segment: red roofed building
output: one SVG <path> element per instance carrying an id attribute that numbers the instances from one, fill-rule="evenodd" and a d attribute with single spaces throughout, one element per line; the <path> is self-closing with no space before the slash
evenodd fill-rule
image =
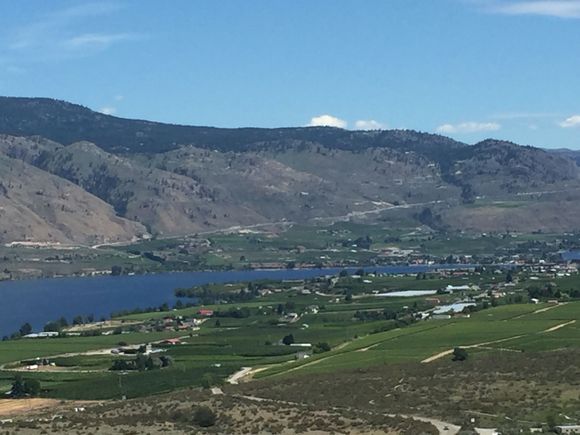
<path id="1" fill-rule="evenodd" d="M 198 311 L 198 314 L 205 317 L 209 317 L 213 316 L 214 312 L 213 310 L 207 309 L 202 309 Z"/>
<path id="2" fill-rule="evenodd" d="M 176 345 L 181 343 L 181 340 L 178 338 L 171 338 L 163 341 L 163 344 Z"/>

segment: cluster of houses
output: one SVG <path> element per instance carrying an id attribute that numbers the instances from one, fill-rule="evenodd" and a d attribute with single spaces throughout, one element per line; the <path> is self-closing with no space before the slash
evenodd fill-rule
<path id="1" fill-rule="evenodd" d="M 521 265 L 521 270 L 529 274 L 546 275 L 554 277 L 567 277 L 578 273 L 579 271 L 578 267 L 580 263 L 576 262 L 554 263 L 548 263 L 542 260 L 535 264 L 525 264 Z"/>
<path id="2" fill-rule="evenodd" d="M 134 355 L 140 353 L 145 355 L 149 355 L 157 353 L 165 352 L 165 349 L 159 348 L 154 348 L 152 344 L 147 344 L 143 345 L 122 346 L 111 350 L 111 354 L 118 355 Z M 166 344 L 163 341 L 162 344 Z"/>
<path id="3" fill-rule="evenodd" d="M 160 319 L 154 319 L 139 325 L 132 327 L 136 332 L 171 331 L 196 331 L 206 318 L 212 317 L 214 315 L 214 311 L 209 309 L 200 309 L 197 314 L 197 316 L 166 316 Z"/>

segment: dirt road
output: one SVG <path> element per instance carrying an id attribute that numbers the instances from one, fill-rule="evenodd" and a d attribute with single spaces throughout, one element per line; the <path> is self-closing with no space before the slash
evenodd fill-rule
<path id="1" fill-rule="evenodd" d="M 485 342 L 469 345 L 461 346 L 457 346 L 465 349 L 469 349 L 487 346 L 491 344 L 494 344 L 516 339 L 521 338 L 523 335 L 515 336 L 497 340 Z M 449 355 L 453 353 L 454 349 L 449 349 L 431 356 L 421 361 L 421 363 L 429 363 Z"/>

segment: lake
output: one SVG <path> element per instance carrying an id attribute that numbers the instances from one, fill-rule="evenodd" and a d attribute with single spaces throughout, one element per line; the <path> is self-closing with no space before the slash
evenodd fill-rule
<path id="1" fill-rule="evenodd" d="M 567 261 L 576 261 L 580 260 L 580 251 L 566 251 L 568 252 L 563 252 L 561 255 L 562 258 Z"/>
<path id="2" fill-rule="evenodd" d="M 127 276 L 76 277 L 0 282 L 0 337 L 17 331 L 23 323 L 29 322 L 35 330 L 41 330 L 46 323 L 64 316 L 70 322 L 75 315 L 94 315 L 97 320 L 102 317 L 109 317 L 112 312 L 157 306 L 166 303 L 173 305 L 177 300 L 173 292 L 177 288 L 185 288 L 202 284 L 247 281 L 263 279 L 300 279 L 339 274 L 341 268 L 320 269 L 266 270 L 241 271 L 185 272 Z M 404 273 L 417 273 L 440 268 L 456 268 L 467 267 L 460 265 L 440 265 L 422 266 L 393 266 L 364 268 L 370 272 L 395 274 Z"/>

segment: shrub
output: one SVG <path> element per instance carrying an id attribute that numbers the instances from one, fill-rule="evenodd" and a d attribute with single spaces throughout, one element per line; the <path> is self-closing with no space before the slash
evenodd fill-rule
<path id="1" fill-rule="evenodd" d="M 216 415 L 213 410 L 206 406 L 200 406 L 195 409 L 193 420 L 198 426 L 203 427 L 210 427 L 215 425 L 216 419 Z"/>
<path id="2" fill-rule="evenodd" d="M 214 378 L 212 374 L 210 373 L 206 373 L 202 376 L 201 381 L 201 386 L 205 389 L 209 389 L 214 383 Z"/>
<path id="3" fill-rule="evenodd" d="M 322 353 L 330 351 L 331 349 L 330 345 L 326 342 L 320 342 L 316 344 L 314 350 L 315 353 Z"/>
<path id="4" fill-rule="evenodd" d="M 465 361 L 468 357 L 468 353 L 465 349 L 461 348 L 457 347 L 459 348 L 455 348 L 453 352 L 453 356 L 452 360 L 455 361 Z"/>

